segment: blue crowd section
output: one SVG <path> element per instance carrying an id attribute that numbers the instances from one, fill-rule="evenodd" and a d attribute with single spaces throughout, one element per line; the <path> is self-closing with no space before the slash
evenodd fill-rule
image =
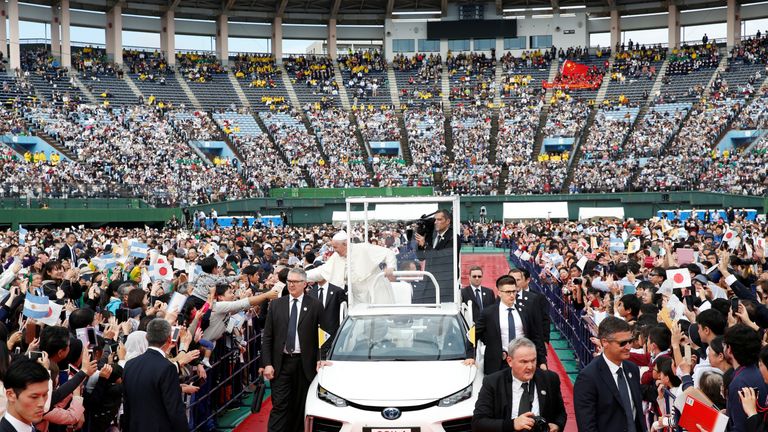
<path id="1" fill-rule="evenodd" d="M 513 241 L 510 251 L 510 259 L 515 267 L 529 270 L 531 277 L 530 288 L 546 296 L 549 304 L 549 314 L 553 324 L 573 349 L 579 368 L 586 366 L 593 359 L 594 346 L 590 340 L 592 334 L 589 328 L 582 318 L 582 314 L 563 298 L 561 289 L 556 286 L 543 283 L 539 275 L 543 268 L 531 262 L 522 260 L 513 253 L 518 246 Z"/>

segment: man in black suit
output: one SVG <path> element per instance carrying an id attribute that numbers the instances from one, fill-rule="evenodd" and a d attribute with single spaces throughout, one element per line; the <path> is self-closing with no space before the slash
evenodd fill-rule
<path id="1" fill-rule="evenodd" d="M 497 279 L 496 285 L 500 298 L 500 302 L 483 309 L 476 324 L 476 337 L 486 345 L 484 360 L 484 371 L 486 375 L 490 374 L 504 368 L 504 351 L 509 343 L 514 339 L 520 337 L 525 337 L 532 341 L 536 347 L 537 357 L 537 366 L 546 365 L 546 349 L 541 336 L 541 313 L 535 313 L 518 308 L 516 303 L 517 289 L 514 278 L 504 275 Z"/>
<path id="2" fill-rule="evenodd" d="M 604 354 L 594 358 L 592 362 L 580 371 L 574 386 L 574 399 L 576 420 L 580 432 L 616 431 L 637 432 L 646 432 L 646 426 L 643 416 L 642 399 L 639 368 L 628 360 L 634 338 L 628 322 L 609 315 L 598 326 L 598 334 Z"/>
<path id="3" fill-rule="evenodd" d="M 509 271 L 509 275 L 515 279 L 518 290 L 518 303 L 521 309 L 529 308 L 534 311 L 540 311 L 542 314 L 542 338 L 545 344 L 549 342 L 550 332 L 550 324 L 551 320 L 549 314 L 549 303 L 545 295 L 530 290 L 530 273 L 527 269 L 514 268 Z"/>
<path id="4" fill-rule="evenodd" d="M 455 282 L 453 276 L 454 268 L 458 269 L 458 263 L 454 263 L 453 256 L 453 249 L 455 240 L 455 234 L 452 229 L 452 215 L 448 210 L 442 209 L 436 212 L 434 216 L 434 225 L 432 230 L 427 232 L 423 235 L 416 233 L 415 238 L 418 246 L 417 257 L 421 260 L 426 261 L 425 270 L 433 274 L 440 287 L 440 302 L 454 302 Z M 431 283 L 425 283 L 420 293 L 414 293 L 413 303 L 434 303 L 436 300 L 434 288 Z"/>
<path id="5" fill-rule="evenodd" d="M 495 304 L 497 300 L 495 294 L 490 288 L 484 287 L 481 284 L 483 276 L 483 269 L 479 266 L 472 266 L 469 270 L 469 286 L 465 287 L 461 289 L 461 301 L 465 304 L 472 300 L 473 318 L 474 322 L 478 320 L 481 312 L 484 308 Z"/>
<path id="6" fill-rule="evenodd" d="M 539 369 L 536 364 L 537 360 L 536 346 L 531 340 L 522 337 L 514 340 L 508 345 L 509 356 L 505 359 L 510 369 L 498 371 L 485 377 L 477 399 L 472 419 L 472 432 L 518 431 L 531 429 L 535 422 L 534 417 L 541 416 L 547 421 L 550 432 L 562 431 L 566 423 L 567 417 L 560 389 L 560 380 L 556 373 Z"/>
<path id="7" fill-rule="evenodd" d="M 340 325 L 340 316 L 341 304 L 347 301 L 347 294 L 343 289 L 322 279 L 309 290 L 309 294 L 313 297 L 319 300 L 323 308 L 321 313 L 320 322 L 320 328 L 329 334 L 328 340 L 321 346 L 321 351 L 326 354 L 331 344 L 332 340 Z"/>
<path id="8" fill-rule="evenodd" d="M 48 384 L 50 377 L 49 373 L 44 366 L 36 361 L 30 360 L 24 357 L 20 357 L 12 362 L 3 378 L 7 400 L 7 410 L 0 422 L 0 432 L 33 432 L 33 424 L 40 422 L 45 412 L 45 405 L 48 395 Z"/>
<path id="9" fill-rule="evenodd" d="M 289 271 L 287 279 L 288 294 L 271 302 L 262 339 L 262 361 L 264 368 L 264 377 L 271 381 L 273 407 L 270 413 L 268 428 L 270 432 L 303 431 L 304 410 L 307 390 L 319 367 L 318 328 L 321 319 L 322 307 L 318 300 L 308 295 L 304 295 L 307 284 L 306 272 L 302 269 L 294 268 Z"/>
<path id="10" fill-rule="evenodd" d="M 77 267 L 77 261 L 78 257 L 75 250 L 76 239 L 76 235 L 71 232 L 66 235 L 65 244 L 59 251 L 58 256 L 58 261 L 70 260 L 73 268 Z"/>
<path id="11" fill-rule="evenodd" d="M 166 359 L 166 350 L 172 345 L 171 326 L 166 320 L 156 318 L 149 322 L 146 331 L 148 348 L 145 353 L 129 361 L 125 366 L 123 383 L 125 422 L 127 430 L 131 432 L 163 432 L 167 431 L 186 432 L 189 428 L 182 396 L 177 366 Z"/>

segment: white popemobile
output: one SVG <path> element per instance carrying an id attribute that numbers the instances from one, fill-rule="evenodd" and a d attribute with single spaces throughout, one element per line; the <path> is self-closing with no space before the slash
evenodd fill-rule
<path id="1" fill-rule="evenodd" d="M 348 311 L 342 311 L 343 320 L 328 354 L 327 364 L 321 368 L 309 388 L 306 404 L 305 432 L 462 432 L 469 431 L 475 402 L 482 383 L 483 373 L 475 364 L 475 348 L 472 344 L 472 305 L 461 305 L 457 289 L 453 287 L 437 287 L 435 295 L 438 300 L 440 289 L 455 289 L 455 301 L 450 303 L 410 304 L 410 299 L 393 304 L 351 304 Z M 393 276 L 402 281 L 430 280 L 437 286 L 434 276 L 424 271 L 396 271 Z M 458 197 L 437 198 L 431 197 L 420 202 L 452 204 L 454 232 L 458 232 Z M 369 203 L 402 203 L 415 201 L 392 198 L 347 199 L 348 215 L 351 204 L 363 203 L 367 212 Z M 454 259 L 459 254 L 454 244 Z M 459 280 L 455 269 L 453 280 Z"/>

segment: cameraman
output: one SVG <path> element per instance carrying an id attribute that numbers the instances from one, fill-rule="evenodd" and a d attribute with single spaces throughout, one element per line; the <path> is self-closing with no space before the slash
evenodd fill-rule
<path id="1" fill-rule="evenodd" d="M 510 341 L 507 350 L 509 354 L 506 359 L 510 369 L 500 370 L 485 377 L 479 393 L 472 419 L 472 432 L 509 431 L 558 432 L 564 429 L 567 417 L 560 389 L 560 380 L 556 373 L 538 368 L 536 346 L 531 340 L 521 337 Z"/>

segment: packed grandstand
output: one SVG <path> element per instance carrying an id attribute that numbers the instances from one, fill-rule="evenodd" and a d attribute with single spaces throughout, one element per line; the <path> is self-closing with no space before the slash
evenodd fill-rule
<path id="1" fill-rule="evenodd" d="M 270 189 L 289 187 L 345 188 L 367 186 L 431 186 L 437 194 L 482 195 L 694 190 L 765 196 L 768 174 L 768 97 L 768 36 L 748 37 L 730 51 L 714 41 L 672 49 L 628 43 L 609 49 L 556 48 L 513 54 L 448 53 L 447 58 L 434 55 L 397 56 L 389 64 L 378 51 L 347 52 L 335 58 L 292 55 L 277 62 L 270 54 L 239 54 L 224 65 L 210 53 L 179 53 L 172 68 L 158 51 L 123 50 L 123 65 L 109 64 L 103 48 L 73 47 L 72 72 L 61 68 L 44 45 L 21 45 L 21 69 L 1 74 L 2 122 L 1 197 L 65 198 L 84 197 L 139 197 L 156 206 L 180 206 L 269 195 Z M 730 147 L 718 146 L 730 130 L 755 131 L 746 144 Z M 38 136 L 56 151 L 33 153 L 18 143 L 21 136 Z M 204 144 L 213 142 L 230 151 L 211 153 Z"/>

